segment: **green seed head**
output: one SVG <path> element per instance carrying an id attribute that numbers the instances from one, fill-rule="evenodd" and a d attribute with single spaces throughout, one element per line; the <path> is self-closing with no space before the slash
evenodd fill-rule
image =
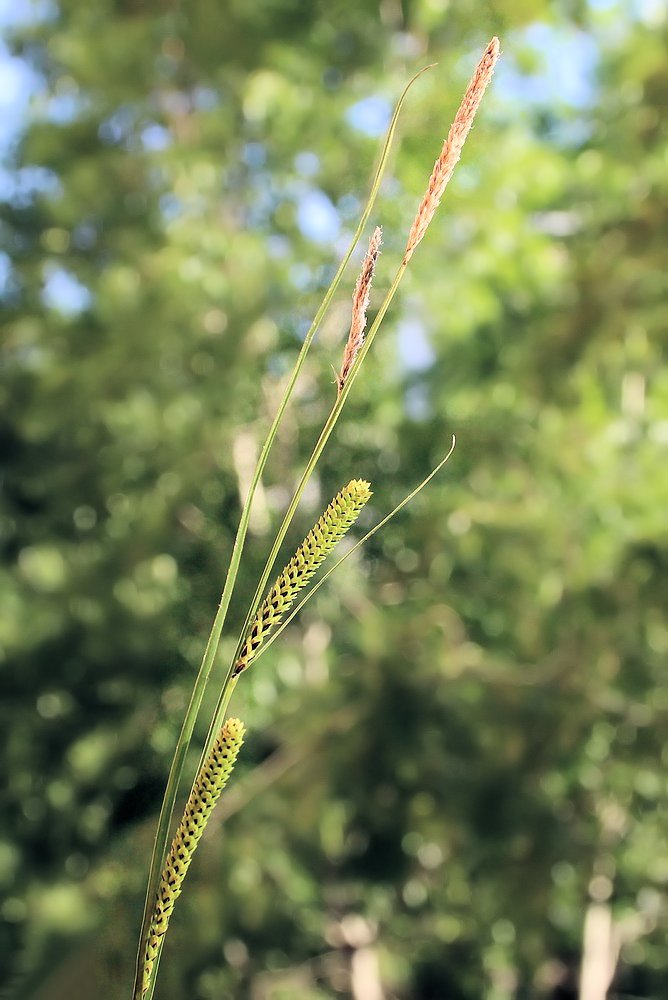
<path id="1" fill-rule="evenodd" d="M 144 993 L 148 990 L 152 969 L 157 956 L 161 940 L 165 933 L 176 901 L 181 892 L 186 873 L 210 815 L 228 780 L 243 742 L 245 727 L 239 719 L 231 718 L 225 722 L 198 774 L 175 835 L 163 869 L 150 927 L 145 957 L 143 987 Z"/>
<path id="2" fill-rule="evenodd" d="M 362 508 L 371 496 L 370 484 L 363 480 L 351 480 L 334 498 L 314 527 L 308 534 L 263 601 L 247 633 L 233 669 L 233 676 L 237 677 L 249 667 L 264 642 L 292 604 L 299 591 L 307 584 L 325 558 L 356 520 Z"/>

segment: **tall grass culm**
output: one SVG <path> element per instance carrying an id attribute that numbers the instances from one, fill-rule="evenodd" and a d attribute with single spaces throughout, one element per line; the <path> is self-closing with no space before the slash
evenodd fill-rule
<path id="1" fill-rule="evenodd" d="M 281 547 L 306 486 L 339 417 L 349 393 L 404 274 L 435 213 L 458 160 L 499 55 L 499 40 L 493 37 L 477 65 L 435 165 L 411 227 L 401 263 L 368 331 L 367 316 L 375 267 L 381 248 L 382 232 L 379 226 L 373 230 L 353 293 L 350 329 L 336 381 L 336 392 L 331 409 L 278 530 L 254 594 L 232 658 L 227 669 L 183 813 L 170 840 L 185 760 L 214 662 L 241 561 L 253 498 L 282 418 L 314 338 L 373 209 L 406 94 L 424 69 L 409 82 L 400 98 L 391 121 L 365 207 L 351 243 L 320 306 L 303 343 L 259 457 L 242 510 L 221 599 L 199 669 L 171 763 L 151 857 L 131 1000 L 152 1000 L 161 953 L 169 921 L 200 838 L 231 773 L 243 741 L 244 727 L 240 720 L 226 717 L 231 696 L 240 678 L 265 651 L 337 567 L 404 507 L 439 471 L 453 452 L 454 436 L 448 453 L 420 484 L 335 563 L 293 608 L 297 595 L 306 587 L 330 552 L 352 526 L 371 495 L 369 482 L 354 478 L 339 491 L 270 588 L 266 588 Z"/>

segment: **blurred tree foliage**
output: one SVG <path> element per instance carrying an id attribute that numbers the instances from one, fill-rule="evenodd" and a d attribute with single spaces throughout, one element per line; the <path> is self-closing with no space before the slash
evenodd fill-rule
<path id="1" fill-rule="evenodd" d="M 662 239 L 666 227 L 665 23 L 652 5 L 561 3 L 330 2 L 193 0 L 188 5 L 60 0 L 14 30 L 12 46 L 39 74 L 32 118 L 7 163 L 0 219 L 6 267 L 2 298 L 1 706 L 4 743 L 0 848 L 3 996 L 127 998 L 151 837 L 173 744 L 219 593 L 248 474 L 303 333 L 354 224 L 390 107 L 416 67 L 439 60 L 411 94 L 397 153 L 374 219 L 386 228 L 375 297 L 391 279 L 410 220 L 469 72 L 492 32 L 502 38 L 502 65 L 439 216 L 416 256 L 292 534 L 291 547 L 337 488 L 353 475 L 373 481 L 376 519 L 429 470 L 458 433 L 458 451 L 436 484 L 322 591 L 285 638 L 251 671 L 234 704 L 252 732 L 234 788 L 219 813 L 226 827 L 206 840 L 172 924 L 156 996 L 166 998 L 373 998 L 379 978 L 386 997 L 461 1000 L 572 997 L 587 913 L 611 913 L 620 947 L 616 995 L 668 995 L 666 585 L 668 378 L 660 358 L 668 319 Z M 258 499 L 224 653 L 228 657 L 271 534 L 331 400 L 348 313 L 347 289 L 324 324 Z"/>

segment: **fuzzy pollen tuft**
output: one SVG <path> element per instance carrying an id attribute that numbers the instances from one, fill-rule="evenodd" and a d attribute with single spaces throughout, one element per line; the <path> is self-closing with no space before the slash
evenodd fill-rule
<path id="1" fill-rule="evenodd" d="M 495 36 L 488 45 L 474 72 L 432 172 L 425 194 L 417 212 L 408 237 L 403 263 L 407 262 L 424 236 L 438 206 L 460 156 L 465 142 L 486 89 L 492 77 L 499 54 L 499 40 Z"/>
<path id="2" fill-rule="evenodd" d="M 354 362 L 363 344 L 367 318 L 367 311 L 370 299 L 371 286 L 382 240 L 382 231 L 381 227 L 376 227 L 371 237 L 368 249 L 363 261 L 360 273 L 353 292 L 351 324 L 340 371 L 337 377 L 338 394 L 341 393 Z"/>

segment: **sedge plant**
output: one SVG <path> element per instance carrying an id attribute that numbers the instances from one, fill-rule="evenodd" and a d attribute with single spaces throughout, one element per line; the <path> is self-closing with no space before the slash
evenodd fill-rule
<path id="1" fill-rule="evenodd" d="M 354 382 L 417 246 L 425 235 L 457 163 L 499 55 L 499 40 L 493 37 L 477 65 L 435 165 L 408 235 L 402 261 L 369 329 L 365 328 L 373 278 L 383 236 L 379 226 L 374 229 L 354 288 L 350 328 L 336 380 L 336 393 L 331 409 L 290 502 L 266 560 L 223 682 L 187 800 L 170 843 L 169 838 L 185 761 L 205 690 L 213 667 L 243 553 L 253 499 L 282 418 L 317 331 L 341 281 L 344 271 L 372 212 L 388 160 L 400 112 L 409 89 L 424 69 L 409 82 L 398 102 L 388 130 L 366 204 L 352 240 L 307 333 L 261 451 L 242 510 L 222 595 L 191 695 L 170 768 L 153 847 L 131 1000 L 152 1000 L 161 953 L 169 921 L 203 831 L 230 776 L 243 741 L 245 725 L 237 718 L 226 718 L 230 699 L 240 678 L 266 650 L 337 567 L 396 514 L 432 479 L 452 454 L 454 439 L 446 456 L 408 496 L 350 548 L 294 607 L 295 601 L 327 556 L 353 525 L 371 495 L 370 483 L 354 478 L 338 492 L 270 588 L 266 588 L 277 557 L 305 489 L 339 417 Z"/>

